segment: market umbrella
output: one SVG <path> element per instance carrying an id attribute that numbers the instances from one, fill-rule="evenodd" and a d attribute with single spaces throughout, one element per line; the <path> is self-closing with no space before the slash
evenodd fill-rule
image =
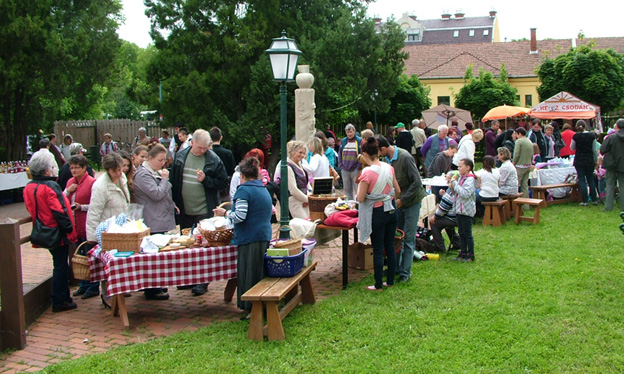
<path id="1" fill-rule="evenodd" d="M 493 108 L 488 111 L 482 119 L 482 122 L 493 120 L 497 120 L 504 119 L 511 117 L 522 116 L 526 114 L 530 109 L 521 107 L 513 106 L 501 105 L 503 106 L 498 106 Z"/>
<path id="2" fill-rule="evenodd" d="M 461 131 L 465 130 L 465 122 L 472 122 L 471 113 L 467 110 L 456 108 L 443 104 L 437 106 L 422 112 L 423 118 L 428 128 L 436 129 L 441 125 L 450 125 L 453 117 L 457 119 L 459 128 Z"/>

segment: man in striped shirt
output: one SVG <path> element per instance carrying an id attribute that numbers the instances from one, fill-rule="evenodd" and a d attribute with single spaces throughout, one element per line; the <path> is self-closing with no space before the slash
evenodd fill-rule
<path id="1" fill-rule="evenodd" d="M 459 235 L 454 231 L 457 226 L 456 214 L 453 212 L 454 198 L 451 188 L 445 191 L 443 191 L 440 203 L 433 216 L 429 217 L 429 221 L 432 232 L 434 243 L 439 252 L 445 252 L 445 246 L 444 239 L 442 235 L 442 230 L 445 230 L 451 242 L 452 247 L 459 248 Z"/>

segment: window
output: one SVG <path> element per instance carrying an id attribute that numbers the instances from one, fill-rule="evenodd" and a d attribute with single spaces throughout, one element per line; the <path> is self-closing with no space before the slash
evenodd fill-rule
<path id="1" fill-rule="evenodd" d="M 439 96 L 437 97 L 438 105 L 444 104 L 449 105 L 450 105 L 450 96 Z"/>
<path id="2" fill-rule="evenodd" d="M 488 36 L 489 34 L 489 29 L 488 31 L 487 29 L 483 31 L 483 36 Z"/>
<path id="3" fill-rule="evenodd" d="M 520 102 L 520 95 L 516 95 L 516 101 L 519 102 Z"/>
<path id="4" fill-rule="evenodd" d="M 455 33 L 453 34 L 454 38 L 458 38 L 459 36 L 459 31 L 457 30 L 453 32 Z"/>
<path id="5" fill-rule="evenodd" d="M 525 106 L 532 106 L 532 95 L 525 95 Z"/>
<path id="6" fill-rule="evenodd" d="M 469 30 L 469 37 L 474 37 L 475 31 L 476 30 Z"/>

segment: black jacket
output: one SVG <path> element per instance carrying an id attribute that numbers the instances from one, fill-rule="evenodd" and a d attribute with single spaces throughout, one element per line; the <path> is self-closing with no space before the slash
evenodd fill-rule
<path id="1" fill-rule="evenodd" d="M 220 203 L 219 191 L 228 187 L 228 177 L 223 163 L 217 155 L 209 149 L 205 154 L 205 163 L 203 171 L 206 176 L 202 183 L 204 187 L 206 196 L 207 208 L 206 214 L 212 217 L 212 210 L 217 207 Z M 180 210 L 181 215 L 185 215 L 184 208 L 184 203 L 182 198 L 183 176 L 185 161 L 192 147 L 188 147 L 176 154 L 172 167 L 170 181 L 172 184 L 172 189 L 173 199 L 176 205 Z"/>

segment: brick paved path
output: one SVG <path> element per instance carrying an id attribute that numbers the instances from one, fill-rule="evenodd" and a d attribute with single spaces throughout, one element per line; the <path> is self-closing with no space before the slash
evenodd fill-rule
<path id="1" fill-rule="evenodd" d="M 168 289 L 171 297 L 168 301 L 147 301 L 139 291 L 126 299 L 131 328 L 128 332 L 124 329 L 119 317 L 112 317 L 109 310 L 103 308 L 99 298 L 84 299 L 74 298 L 79 307 L 73 311 L 53 314 L 50 308 L 28 327 L 27 347 L 23 350 L 0 355 L 0 374 L 38 371 L 52 364 L 90 354 L 104 352 L 116 346 L 142 342 L 158 337 L 167 336 L 183 330 L 196 330 L 219 321 L 238 321 L 243 314 L 236 306 L 236 297 L 229 303 L 223 302 L 223 293 L 226 282 L 211 283 L 207 294 L 197 297 L 191 296 L 190 290 Z M 341 237 L 325 245 L 316 247 L 313 252 L 314 259 L 319 263 L 312 275 L 317 300 L 340 293 L 342 278 L 342 260 Z M 22 249 L 22 262 L 25 287 L 35 284 L 52 274 L 52 262 L 49 252 L 24 245 Z M 23 203 L 0 207 L 0 219 L 6 217 L 22 217 L 26 215 Z M 349 281 L 359 281 L 370 272 L 350 269 Z M 24 232 L 29 232 L 30 228 L 23 227 Z"/>

